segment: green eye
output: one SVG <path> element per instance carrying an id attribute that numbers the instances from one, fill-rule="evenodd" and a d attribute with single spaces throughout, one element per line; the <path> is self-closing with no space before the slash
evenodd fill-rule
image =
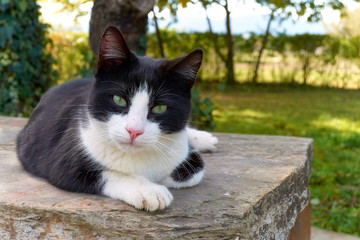
<path id="1" fill-rule="evenodd" d="M 159 114 L 163 113 L 167 110 L 167 106 L 165 105 L 157 105 L 159 106 L 155 106 L 152 110 L 153 113 Z"/>
<path id="2" fill-rule="evenodd" d="M 126 107 L 127 103 L 125 99 L 120 97 L 116 95 L 114 95 L 113 98 L 114 103 L 118 105 L 118 106 L 125 107 Z"/>

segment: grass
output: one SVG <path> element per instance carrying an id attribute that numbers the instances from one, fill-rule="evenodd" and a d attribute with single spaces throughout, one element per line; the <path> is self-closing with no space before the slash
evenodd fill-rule
<path id="1" fill-rule="evenodd" d="M 217 107 L 214 113 L 214 120 L 217 127 L 214 131 L 253 134 L 278 135 L 309 137 L 314 139 L 314 148 L 313 165 L 310 185 L 312 212 L 312 225 L 334 231 L 360 236 L 360 95 L 360 91 L 310 87 L 290 87 L 282 85 L 262 85 L 258 86 L 242 85 L 219 91 L 216 86 L 203 86 L 198 89 L 205 96 L 210 97 Z"/>

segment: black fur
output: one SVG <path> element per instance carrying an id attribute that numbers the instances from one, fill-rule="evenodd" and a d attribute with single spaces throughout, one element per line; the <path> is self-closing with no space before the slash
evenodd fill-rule
<path id="1" fill-rule="evenodd" d="M 172 172 L 171 176 L 175 182 L 183 182 L 189 180 L 195 174 L 201 171 L 204 167 L 204 163 L 201 157 L 197 152 L 193 151 L 192 151 L 184 162 L 182 163 Z"/>
<path id="2" fill-rule="evenodd" d="M 26 170 L 35 175 L 46 179 L 55 186 L 69 191 L 89 193 L 101 193 L 103 185 L 102 176 L 103 167 L 95 162 L 80 143 L 79 124 L 88 124 L 88 112 L 93 118 L 106 122 L 112 113 L 127 113 L 130 106 L 120 107 L 113 102 L 112 95 L 119 95 L 129 100 L 141 85 L 145 83 L 151 88 L 150 107 L 164 104 L 168 106 L 166 113 L 154 115 L 149 109 L 148 120 L 160 123 L 161 130 L 165 133 L 174 133 L 184 129 L 191 110 L 190 91 L 201 63 L 202 51 L 197 50 L 185 57 L 172 60 L 157 60 L 145 57 L 138 57 L 129 51 L 120 33 L 115 29 L 110 27 L 105 33 L 101 43 L 98 70 L 94 79 L 90 78 L 71 81 L 53 88 L 44 94 L 31 116 L 28 123 L 20 133 L 17 139 L 17 152 L 19 159 Z M 186 171 L 190 173 L 196 173 L 203 165 L 200 156 L 193 153 L 185 161 Z M 174 175 L 175 181 L 182 181 L 192 176 L 184 174 L 185 170 L 180 167 L 177 171 L 179 175 Z M 112 50 L 108 45 L 112 41 L 118 41 L 116 45 L 110 44 L 116 51 L 123 54 L 117 57 L 110 54 Z M 192 166 L 197 166 L 194 170 Z"/>
<path id="3" fill-rule="evenodd" d="M 95 193 L 100 193 L 102 185 L 100 181 L 102 168 L 98 165 L 94 163 L 79 145 L 79 132 L 77 127 L 81 121 L 86 124 L 87 119 L 85 110 L 87 105 L 87 101 L 91 87 L 94 83 L 94 79 L 79 79 L 81 80 L 71 81 L 55 87 L 51 89 L 44 95 L 31 116 L 28 123 L 20 133 L 17 139 L 17 154 L 24 168 L 35 175 L 46 179 L 54 185 L 63 189 L 76 192 Z"/>

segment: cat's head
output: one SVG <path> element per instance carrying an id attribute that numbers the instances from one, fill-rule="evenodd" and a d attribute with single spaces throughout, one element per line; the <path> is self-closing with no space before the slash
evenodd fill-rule
<path id="1" fill-rule="evenodd" d="M 191 89 L 194 84 L 196 76 L 201 64 L 203 53 L 201 49 L 196 49 L 189 54 L 172 60 L 162 59 L 154 59 L 147 57 L 139 57 L 129 50 L 122 35 L 116 27 L 109 27 L 103 35 L 100 45 L 98 67 L 95 84 L 92 91 L 89 102 L 89 108 L 91 117 L 102 124 L 107 130 L 108 137 L 121 147 L 135 149 L 153 145 L 170 134 L 181 132 L 185 128 L 191 109 Z"/>

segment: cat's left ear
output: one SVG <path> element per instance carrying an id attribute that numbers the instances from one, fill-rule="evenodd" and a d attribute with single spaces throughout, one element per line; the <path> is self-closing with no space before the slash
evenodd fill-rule
<path id="1" fill-rule="evenodd" d="M 174 59 L 169 62 L 169 70 L 177 73 L 178 74 L 183 75 L 181 76 L 190 83 L 191 87 L 192 87 L 195 81 L 197 73 L 201 65 L 203 57 L 203 50 L 199 48 L 194 50 L 190 53 L 187 56 Z"/>
<path id="2" fill-rule="evenodd" d="M 103 35 L 100 43 L 99 52 L 99 65 L 104 65 L 113 64 L 120 65 L 126 62 L 130 59 L 131 55 L 132 54 L 127 45 L 121 32 L 114 26 L 109 26 L 106 30 Z"/>

